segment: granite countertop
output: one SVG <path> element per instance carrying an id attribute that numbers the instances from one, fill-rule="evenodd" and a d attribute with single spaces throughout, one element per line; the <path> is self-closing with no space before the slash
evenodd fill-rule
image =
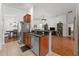
<path id="1" fill-rule="evenodd" d="M 38 37 L 41 37 L 45 35 L 34 34 L 36 33 L 32 33 L 30 34 Z"/>
<path id="2" fill-rule="evenodd" d="M 34 36 L 41 37 L 47 35 L 49 35 L 49 30 L 43 30 L 35 29 L 37 30 L 32 30 L 31 35 L 36 35 Z"/>
<path id="3" fill-rule="evenodd" d="M 49 32 L 51 30 L 45 30 L 35 29 L 37 30 L 32 30 L 35 31 L 45 32 Z"/>

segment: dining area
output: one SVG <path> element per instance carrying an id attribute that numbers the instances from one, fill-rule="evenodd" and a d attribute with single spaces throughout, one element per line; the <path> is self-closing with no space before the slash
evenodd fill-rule
<path id="1" fill-rule="evenodd" d="M 16 41 L 18 38 L 18 23 L 16 19 L 14 18 L 16 17 L 9 16 L 5 16 L 4 19 L 4 27 L 3 25 L 4 31 L 4 40 L 5 38 L 4 42 L 7 43 L 14 41 Z"/>
<path id="2" fill-rule="evenodd" d="M 6 31 L 5 36 L 5 43 L 11 42 L 12 41 L 16 41 L 18 38 L 18 31 L 16 30 L 12 30 L 14 31 Z"/>

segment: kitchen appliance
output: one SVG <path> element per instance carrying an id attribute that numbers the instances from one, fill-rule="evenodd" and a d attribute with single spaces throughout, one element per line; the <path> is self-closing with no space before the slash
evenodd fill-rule
<path id="1" fill-rule="evenodd" d="M 60 21 L 61 22 L 57 23 L 57 33 L 59 36 L 63 36 L 63 23 Z"/>
<path id="2" fill-rule="evenodd" d="M 50 30 L 55 30 L 55 27 L 50 27 Z"/>

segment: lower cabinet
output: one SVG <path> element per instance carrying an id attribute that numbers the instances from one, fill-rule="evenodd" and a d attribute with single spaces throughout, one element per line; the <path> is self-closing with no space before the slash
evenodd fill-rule
<path id="1" fill-rule="evenodd" d="M 25 33 L 23 34 L 24 38 L 23 36 L 24 42 L 24 44 L 30 47 L 31 49 L 31 37 L 30 33 Z"/>
<path id="2" fill-rule="evenodd" d="M 74 53 L 74 40 L 70 38 L 66 37 L 53 36 L 52 37 L 52 43 L 51 41 L 52 45 L 52 51 L 60 55 L 65 56 L 73 56 L 74 55 L 73 51 Z"/>
<path id="3" fill-rule="evenodd" d="M 49 40 L 48 36 L 45 36 L 41 37 L 39 41 L 40 45 L 38 46 L 40 46 L 39 50 L 40 52 L 40 56 L 46 55 L 48 52 L 48 38 Z"/>

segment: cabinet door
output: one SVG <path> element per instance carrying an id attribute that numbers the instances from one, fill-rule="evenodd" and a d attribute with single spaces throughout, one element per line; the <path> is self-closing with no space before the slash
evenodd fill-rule
<path id="1" fill-rule="evenodd" d="M 24 37 L 24 43 L 30 47 L 31 47 L 31 41 L 30 34 L 25 34 Z"/>
<path id="2" fill-rule="evenodd" d="M 44 36 L 40 38 L 40 56 L 46 55 L 48 52 L 48 36 Z"/>
<path id="3" fill-rule="evenodd" d="M 31 48 L 32 47 L 31 44 L 31 38 L 30 34 L 28 35 L 27 36 L 27 45 Z"/>
<path id="4" fill-rule="evenodd" d="M 25 22 L 29 23 L 31 20 L 31 15 L 30 14 L 26 14 L 24 17 L 24 22 Z"/>
<path id="5" fill-rule="evenodd" d="M 28 39 L 26 34 L 24 37 L 24 42 L 27 46 L 28 44 Z"/>

